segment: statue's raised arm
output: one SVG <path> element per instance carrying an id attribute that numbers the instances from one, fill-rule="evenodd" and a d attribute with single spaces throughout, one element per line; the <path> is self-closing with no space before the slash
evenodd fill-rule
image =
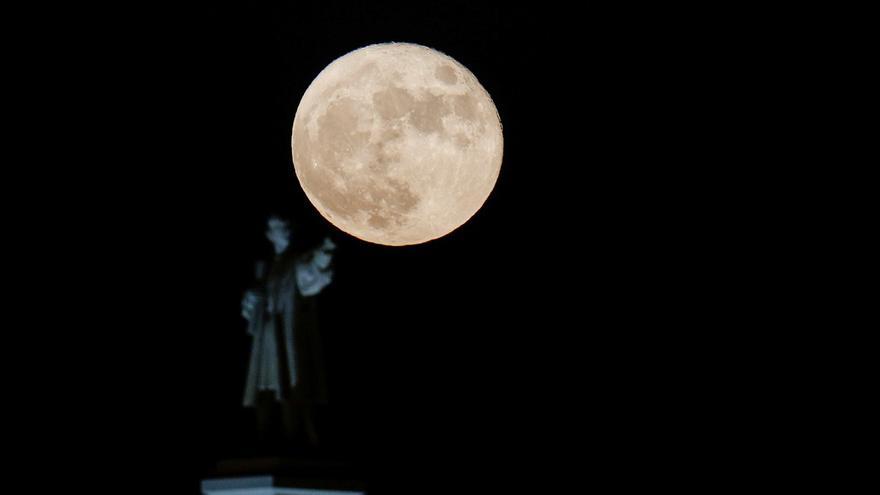
<path id="1" fill-rule="evenodd" d="M 335 246 L 331 239 L 325 238 L 322 244 L 318 247 L 309 252 L 305 253 L 297 262 L 296 267 L 297 284 L 300 292 L 303 296 L 313 296 L 317 294 L 332 281 L 333 272 L 330 267 Z"/>

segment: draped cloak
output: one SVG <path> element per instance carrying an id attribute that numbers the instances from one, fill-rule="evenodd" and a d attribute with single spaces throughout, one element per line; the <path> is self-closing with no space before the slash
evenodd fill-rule
<path id="1" fill-rule="evenodd" d="M 272 260 L 267 275 L 256 291 L 261 295 L 258 306 L 249 314 L 247 331 L 253 337 L 243 402 L 245 407 L 254 407 L 258 392 L 271 390 L 277 400 L 308 401 L 318 403 L 326 401 L 326 383 L 321 345 L 317 328 L 315 296 L 332 281 L 332 272 L 314 251 L 296 255 L 286 251 Z"/>

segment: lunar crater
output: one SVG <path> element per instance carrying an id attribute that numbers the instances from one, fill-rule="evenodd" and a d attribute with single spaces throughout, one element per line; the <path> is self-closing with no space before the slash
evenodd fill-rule
<path id="1" fill-rule="evenodd" d="M 435 71 L 435 77 L 442 82 L 448 85 L 453 85 L 458 82 L 458 78 L 455 70 L 452 66 L 445 64 L 438 66 Z"/>

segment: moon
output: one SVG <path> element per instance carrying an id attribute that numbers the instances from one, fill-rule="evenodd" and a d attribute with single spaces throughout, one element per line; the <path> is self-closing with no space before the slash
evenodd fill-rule
<path id="1" fill-rule="evenodd" d="M 295 173 L 308 199 L 325 219 L 343 231 L 365 241 L 391 246 L 420 244 L 447 235 L 469 220 L 483 206 L 499 176 L 503 152 L 502 124 L 490 95 L 467 68 L 445 54 L 424 46 L 405 43 L 388 43 L 359 48 L 335 60 L 316 77 L 301 99 L 295 115 L 292 132 L 292 150 Z"/>

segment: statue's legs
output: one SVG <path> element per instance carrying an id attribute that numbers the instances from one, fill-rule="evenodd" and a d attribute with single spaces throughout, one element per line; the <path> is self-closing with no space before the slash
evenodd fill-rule
<path id="1" fill-rule="evenodd" d="M 298 440 L 301 418 L 301 412 L 299 407 L 289 398 L 282 401 L 281 410 L 282 408 L 282 420 L 283 434 L 286 441 L 290 444 L 294 444 Z"/>
<path id="2" fill-rule="evenodd" d="M 256 416 L 257 436 L 258 441 L 264 445 L 277 441 L 277 438 L 272 438 L 277 435 L 278 411 L 278 407 L 274 393 L 270 391 L 260 391 L 257 395 L 254 408 Z"/>
<path id="3" fill-rule="evenodd" d="M 319 443 L 319 439 L 314 406 L 307 401 L 288 399 L 282 402 L 283 426 L 284 439 L 291 445 L 300 445 L 304 440 L 310 447 L 317 447 Z"/>
<path id="4" fill-rule="evenodd" d="M 314 405 L 308 404 L 303 407 L 303 420 L 308 441 L 312 447 L 317 447 L 319 443 L 318 433 L 315 418 L 316 417 Z"/>

